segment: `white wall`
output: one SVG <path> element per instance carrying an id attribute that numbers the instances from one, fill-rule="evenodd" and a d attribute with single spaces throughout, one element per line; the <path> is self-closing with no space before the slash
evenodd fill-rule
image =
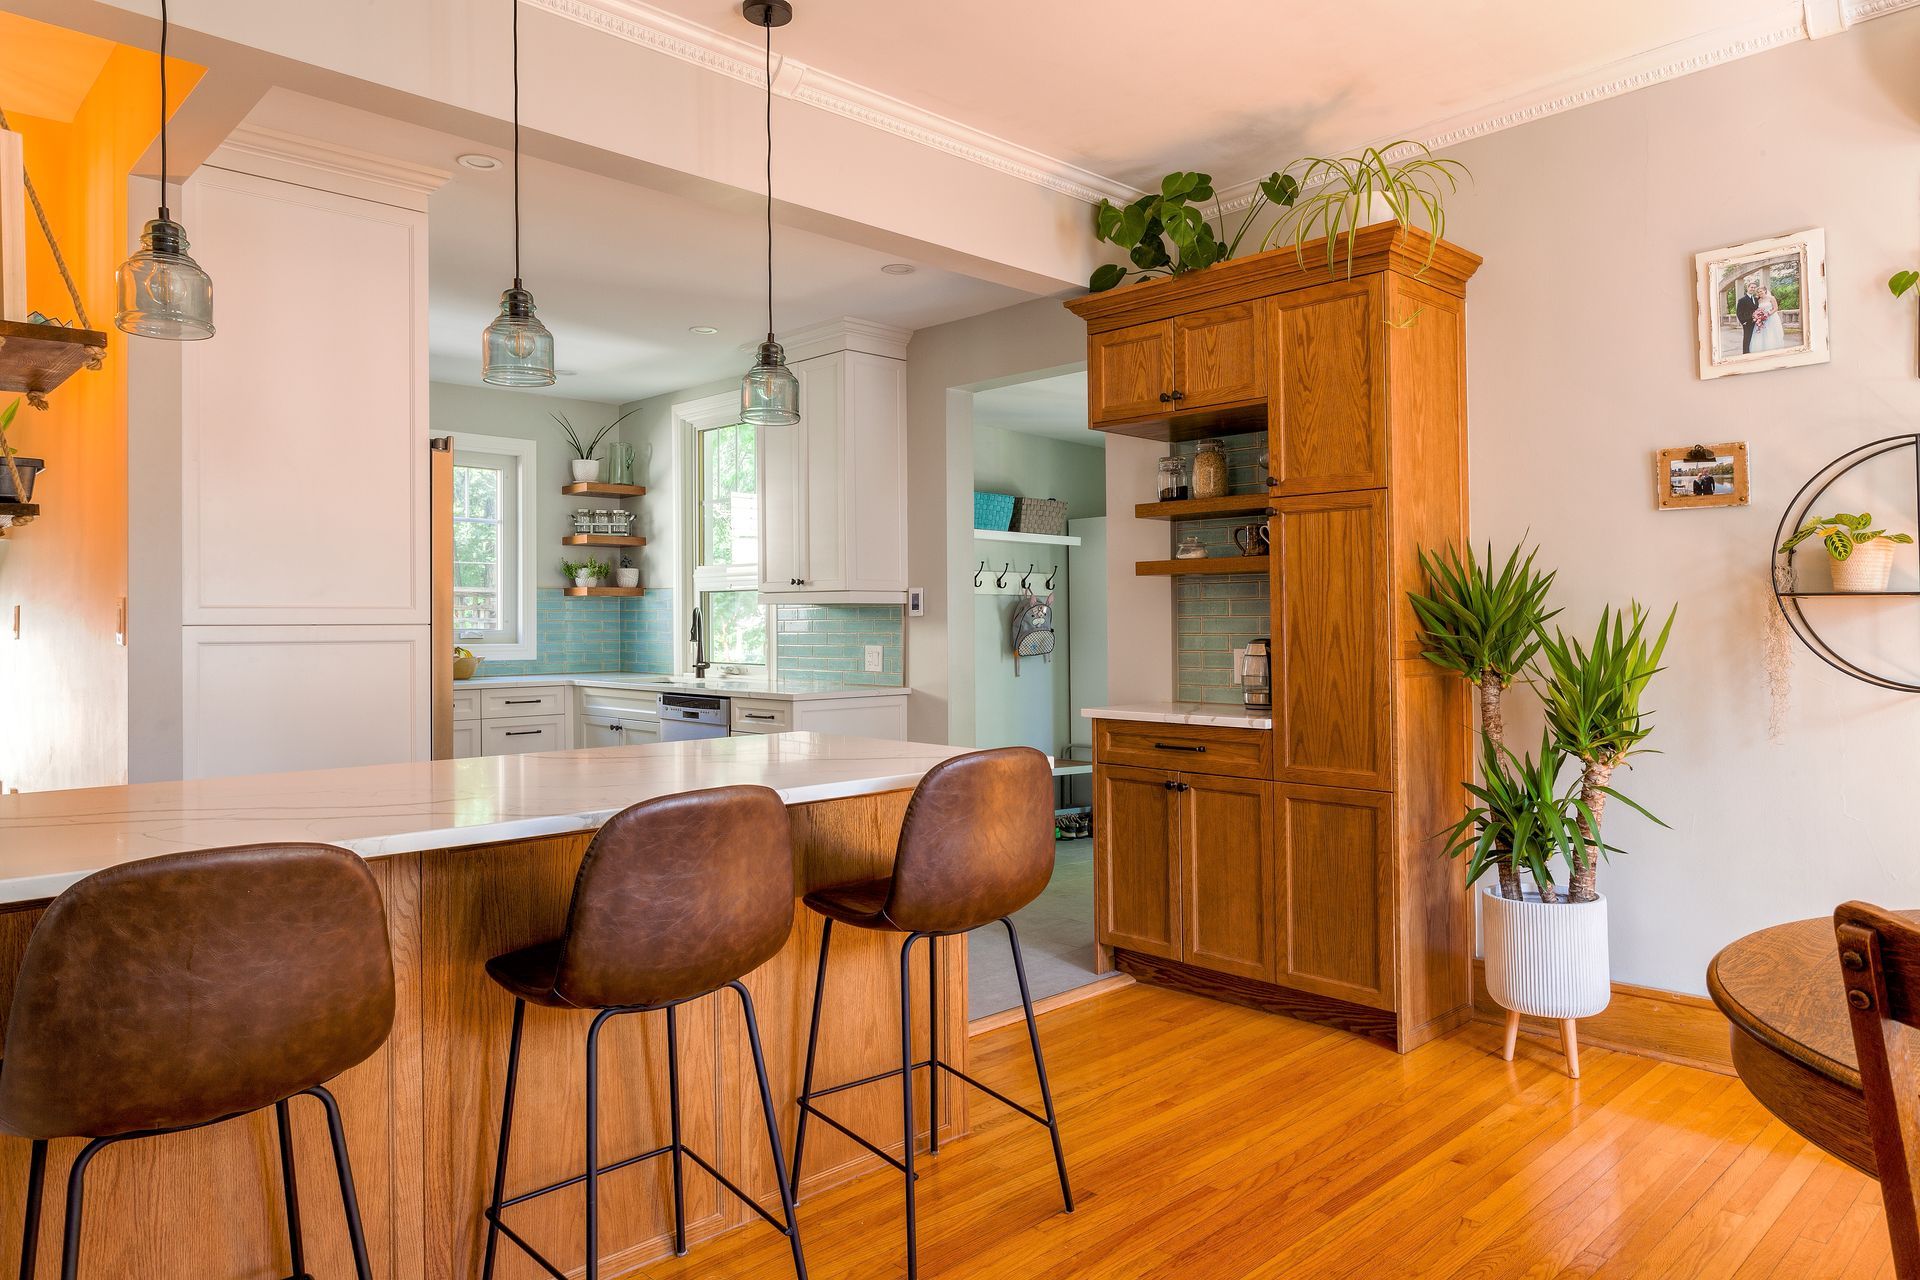
<path id="1" fill-rule="evenodd" d="M 1616 782 L 1673 825 L 1664 831 L 1613 806 L 1608 838 L 1630 850 L 1601 873 L 1611 907 L 1614 976 L 1620 981 L 1700 993 L 1709 957 L 1732 938 L 1772 923 L 1823 914 L 1852 896 L 1904 908 L 1920 898 L 1920 829 L 1913 817 L 1913 764 L 1920 741 L 1920 699 L 1855 683 L 1793 644 L 1792 701 L 1778 741 L 1768 740 L 1768 550 L 1781 511 L 1809 473 L 1858 442 L 1920 429 L 1914 306 L 1886 294 L 1887 274 L 1920 263 L 1920 13 L 1904 13 L 1819 42 L 1799 44 L 1473 142 L 1451 152 L 1474 170 L 1474 184 L 1450 203 L 1449 237 L 1487 257 L 1468 291 L 1472 535 L 1501 548 L 1530 533 L 1560 575 L 1555 597 L 1569 626 L 1590 629 L 1601 605 L 1637 597 L 1660 609 L 1681 606 L 1666 667 L 1650 689 L 1659 750 Z M 1828 230 L 1833 363 L 1705 382 L 1695 376 L 1692 256 L 1697 251 L 1811 226 Z M 1752 456 L 1752 506 L 1733 510 L 1658 512 L 1652 503 L 1652 452 L 1658 447 L 1747 440 Z M 1523 691 L 1509 715 L 1509 740 L 1521 746 L 1537 729 Z M 1880 512 L 1914 527 L 1910 473 L 1904 505 Z M 1883 637 L 1916 646 L 1914 632 L 1886 626 Z M 1906 608 L 1848 601 L 1826 609 Z"/>

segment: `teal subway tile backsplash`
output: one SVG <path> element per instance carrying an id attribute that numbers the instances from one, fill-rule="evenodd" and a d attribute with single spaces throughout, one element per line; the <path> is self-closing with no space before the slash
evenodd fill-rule
<path id="1" fill-rule="evenodd" d="M 631 672 L 669 674 L 675 671 L 672 594 L 670 590 L 649 588 L 643 597 L 622 599 L 623 611 L 622 654 L 620 669 Z"/>
<path id="2" fill-rule="evenodd" d="M 845 685 L 904 686 L 904 624 L 902 607 L 886 605 L 781 605 L 776 607 L 776 640 L 779 672 L 782 680 L 828 678 Z M 864 663 L 865 647 L 879 645 L 882 655 L 880 673 L 866 671 Z"/>
<path id="3" fill-rule="evenodd" d="M 1233 671 L 1233 650 L 1245 647 L 1249 639 L 1272 636 L 1268 575 L 1260 573 L 1211 576 L 1185 575 L 1173 579 L 1176 697 L 1182 701 L 1238 704 L 1244 696 Z M 1264 492 L 1266 472 L 1258 463 L 1268 444 L 1265 432 L 1226 437 L 1230 494 Z M 1240 554 L 1231 537 L 1236 526 L 1251 522 L 1244 517 L 1174 522 L 1172 538 L 1197 535 L 1211 557 Z M 1177 445 L 1175 450 L 1191 456 L 1196 445 Z"/>
<path id="4" fill-rule="evenodd" d="M 663 672 L 670 670 L 671 592 L 650 590 L 644 597 L 570 597 L 557 587 L 536 590 L 538 641 L 538 657 L 528 661 L 488 661 L 477 674 L 484 676 L 530 675 L 620 671 Z"/>

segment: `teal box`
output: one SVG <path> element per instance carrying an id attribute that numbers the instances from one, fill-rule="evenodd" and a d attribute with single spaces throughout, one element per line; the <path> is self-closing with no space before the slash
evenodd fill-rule
<path id="1" fill-rule="evenodd" d="M 981 530 L 1008 531 L 1011 525 L 1015 504 L 1015 495 L 976 491 L 974 495 L 974 527 Z"/>

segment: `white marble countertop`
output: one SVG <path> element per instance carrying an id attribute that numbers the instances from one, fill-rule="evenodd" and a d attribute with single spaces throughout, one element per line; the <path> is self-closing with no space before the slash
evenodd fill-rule
<path id="1" fill-rule="evenodd" d="M 1188 702 L 1159 702 L 1130 704 L 1082 709 L 1081 715 L 1094 720 L 1120 720 L 1268 730 L 1274 728 L 1270 711 L 1253 712 L 1231 704 Z"/>
<path id="2" fill-rule="evenodd" d="M 773 682 L 739 677 L 712 677 L 702 680 L 678 676 L 620 672 L 593 672 L 490 676 L 480 675 L 453 683 L 455 689 L 470 688 L 567 685 L 572 686 L 619 686 L 647 692 L 675 692 L 762 698 L 790 701 L 856 697 L 907 696 L 909 689 L 899 686 L 847 685 L 828 682 L 791 679 Z"/>
<path id="3" fill-rule="evenodd" d="M 341 845 L 369 858 L 592 830 L 620 808 L 655 797 L 732 784 L 772 786 L 791 805 L 911 788 L 936 764 L 968 748 L 800 732 L 204 780 L 18 794 L 0 797 L 0 903 L 48 899 L 95 870 L 150 856 L 260 841 L 317 841 Z"/>

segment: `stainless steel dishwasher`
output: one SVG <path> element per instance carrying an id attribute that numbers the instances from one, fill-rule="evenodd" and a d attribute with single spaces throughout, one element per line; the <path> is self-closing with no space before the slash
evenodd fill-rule
<path id="1" fill-rule="evenodd" d="M 659 737 L 662 742 L 713 738 L 729 736 L 729 699 L 705 695 L 664 693 L 659 696 L 658 711 Z"/>

